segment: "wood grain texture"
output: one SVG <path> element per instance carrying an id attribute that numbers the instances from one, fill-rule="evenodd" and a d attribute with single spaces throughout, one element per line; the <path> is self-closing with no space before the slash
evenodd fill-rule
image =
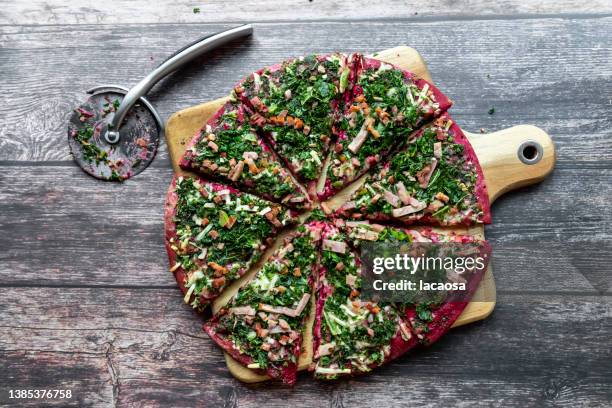
<path id="1" fill-rule="evenodd" d="M 174 290 L 175 286 L 163 249 L 163 210 L 164 194 L 172 176 L 172 168 L 150 168 L 138 177 L 121 184 L 95 181 L 70 163 L 66 166 L 3 166 L 0 175 L 0 256 L 0 285 L 62 285 L 164 287 Z M 575 167 L 558 167 L 550 178 L 539 184 L 502 197 L 493 205 L 494 223 L 486 228 L 486 235 L 493 247 L 495 272 L 503 290 L 566 291 L 594 292 L 593 285 L 583 276 L 597 271 L 611 280 L 612 251 L 607 251 L 611 246 L 612 232 L 608 197 L 612 196 L 612 169 Z"/>
<path id="2" fill-rule="evenodd" d="M 199 328 L 201 322 L 174 294 L 164 290 L 33 288 L 0 289 L 5 304 L 3 312 L 21 318 L 3 322 L 0 334 L 0 369 L 12 375 L 3 378 L 3 385 L 11 387 L 34 383 L 40 387 L 72 386 L 77 396 L 74 406 L 132 406 L 229 406 L 254 407 L 264 405 L 271 407 L 351 406 L 376 405 L 390 406 L 451 404 L 458 399 L 467 404 L 494 405 L 511 402 L 526 405 L 606 405 L 612 391 L 606 385 L 612 373 L 610 347 L 602 340 L 611 330 L 612 304 L 609 297 L 504 295 L 495 314 L 484 322 L 454 330 L 433 347 L 415 352 L 364 377 L 330 384 L 301 379 L 299 386 L 292 389 L 273 384 L 246 387 L 228 375 L 221 352 Z"/>
<path id="3" fill-rule="evenodd" d="M 254 37 L 245 43 L 228 45 L 166 79 L 149 95 L 164 119 L 183 108 L 223 96 L 241 77 L 254 70 L 290 57 L 311 52 L 358 51 L 368 53 L 402 44 L 410 45 L 420 51 L 428 63 L 436 84 L 456 102 L 451 112 L 463 129 L 478 132 L 481 127 L 491 131 L 523 123 L 538 125 L 552 135 L 558 148 L 558 162 L 612 162 L 612 151 L 600 148 L 609 136 L 612 87 L 612 49 L 606 45 L 612 42 L 612 18 L 589 19 L 552 19 L 460 21 L 386 22 L 267 24 L 256 24 Z M 0 66 L 5 78 L 0 85 L 0 160 L 71 160 L 65 141 L 66 135 L 65 124 L 71 109 L 82 101 L 85 89 L 101 83 L 134 84 L 181 44 L 206 33 L 218 31 L 230 25 L 132 25 L 107 27 L 94 25 L 74 26 L 0 26 Z M 168 156 L 164 144 L 155 165 Z M 495 115 L 486 114 L 491 107 L 496 107 Z M 283 38 L 284 47 L 278 47 L 278 38 Z"/>
<path id="4" fill-rule="evenodd" d="M 574 0 L 551 0 L 535 1 L 503 0 L 495 2 L 461 0 L 452 2 L 437 0 L 425 2 L 413 0 L 389 0 L 384 3 L 361 0 L 352 1 L 350 5 L 339 0 L 325 1 L 289 0 L 281 3 L 273 0 L 222 0 L 157 2 L 153 3 L 142 0 L 115 0 L 104 2 L 84 0 L 75 4 L 60 0 L 36 0 L 5 3 L 0 14 L 0 24 L 116 24 L 139 23 L 191 23 L 241 21 L 245 22 L 315 20 L 404 18 L 416 20 L 426 18 L 462 17 L 466 18 L 512 16 L 518 15 L 565 14 L 571 15 L 612 13 L 612 7 L 608 1 L 600 0 L 581 2 Z M 200 12 L 193 12 L 197 6 Z"/>
<path id="5" fill-rule="evenodd" d="M 200 4 L 123 1 L 70 3 L 58 0 L 2 3 L 0 16 L 0 236 L 0 405 L 5 404 L 6 389 L 27 386 L 72 388 L 77 396 L 68 405 L 84 407 L 133 406 L 279 407 L 449 405 L 561 406 L 608 406 L 612 405 L 610 355 L 612 272 L 612 151 L 610 144 L 612 121 L 612 23 L 610 1 L 579 2 L 574 0 L 531 2 L 436 1 L 416 4 L 410 1 L 358 2 L 359 7 L 343 7 L 337 2 L 297 0 L 284 8 L 274 1 L 230 3 L 212 0 Z M 269 385 L 246 387 L 230 377 L 221 354 L 200 330 L 201 320 L 182 304 L 163 253 L 161 212 L 163 196 L 172 174 L 165 145 L 151 168 L 122 186 L 93 180 L 72 165 L 65 143 L 65 123 L 71 109 L 83 99 L 85 89 L 107 81 L 131 86 L 180 45 L 199 36 L 229 27 L 240 21 L 257 21 L 254 38 L 245 43 L 227 46 L 163 81 L 150 95 L 164 118 L 179 109 L 222 96 L 243 74 L 292 56 L 337 50 L 371 52 L 405 43 L 418 49 L 427 60 L 436 82 L 457 102 L 451 113 L 464 129 L 494 131 L 524 122 L 540 126 L 554 137 L 559 162 L 552 176 L 541 183 L 501 197 L 493 206 L 494 223 L 485 230 L 492 245 L 499 296 L 495 314 L 483 322 L 454 330 L 433 348 L 415 353 L 366 377 L 326 385 L 302 377 L 295 390 Z M 39 406 L 38 401 L 21 402 L 25 406 Z"/>

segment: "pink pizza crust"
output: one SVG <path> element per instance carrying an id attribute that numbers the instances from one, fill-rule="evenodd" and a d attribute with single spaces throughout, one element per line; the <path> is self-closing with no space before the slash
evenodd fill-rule
<path id="1" fill-rule="evenodd" d="M 438 110 L 427 113 L 423 116 L 422 121 L 427 122 L 437 118 L 446 112 L 453 104 L 452 100 L 445 95 L 434 85 L 408 71 L 391 64 L 359 55 L 354 63 L 355 71 L 354 77 L 352 80 L 352 89 L 351 96 L 346 98 L 345 106 L 348 111 L 354 99 L 363 94 L 363 89 L 356 82 L 363 71 L 370 69 L 376 69 L 380 68 L 381 64 L 389 65 L 394 69 L 401 71 L 407 81 L 412 81 L 421 91 L 427 84 L 434 95 L 436 101 L 439 105 Z M 322 201 L 327 199 L 339 192 L 349 184 L 365 174 L 383 159 L 389 155 L 392 149 L 373 156 L 367 157 L 363 166 L 355 175 L 352 179 L 344 181 L 342 186 L 338 188 L 334 188 L 331 182 L 326 178 L 323 189 L 317 193 L 318 198 Z M 417 129 L 409 135 L 409 139 L 414 138 L 423 123 L 417 123 Z M 338 140 L 344 140 L 348 137 L 345 132 L 341 131 L 338 136 Z"/>
<path id="2" fill-rule="evenodd" d="M 164 213 L 165 237 L 165 246 L 169 261 L 169 268 L 172 268 L 176 263 L 177 254 L 171 249 L 170 239 L 172 238 L 177 239 L 176 230 L 176 226 L 173 220 L 176 212 L 176 207 L 178 199 L 176 192 L 176 185 L 177 177 L 175 176 L 172 180 L 167 192 Z M 187 290 L 185 286 L 186 276 L 184 269 L 180 266 L 174 273 L 175 278 L 180 289 L 183 294 L 186 294 Z"/>
<path id="3" fill-rule="evenodd" d="M 203 330 L 209 335 L 212 340 L 235 360 L 245 367 L 255 362 L 253 358 L 241 352 L 235 347 L 231 341 L 216 331 L 218 323 L 218 317 L 214 317 L 203 325 Z M 250 369 L 261 375 L 267 375 L 273 379 L 279 380 L 288 385 L 294 385 L 297 380 L 297 363 L 288 362 L 283 368 L 271 367 L 264 369 Z M 294 349 L 294 354 L 297 361 L 301 352 L 301 345 L 302 337 L 300 336 L 296 341 L 296 346 Z"/>
<path id="4" fill-rule="evenodd" d="M 193 152 L 190 150 L 199 142 L 207 124 L 215 130 L 220 124 L 220 119 L 227 110 L 234 107 L 231 102 L 226 102 L 207 122 L 194 136 L 189 143 L 183 155 L 179 161 L 179 167 L 185 170 L 192 171 L 218 180 L 221 182 L 233 183 L 226 177 L 219 177 L 214 171 L 208 170 L 197 165 L 193 160 Z M 312 196 L 304 195 L 305 202 L 299 203 L 293 203 L 288 200 L 282 202 L 270 194 L 262 194 L 254 190 L 256 182 L 253 180 L 245 180 L 235 184 L 240 188 L 246 192 L 260 197 L 269 201 L 274 202 L 298 209 L 307 209 L 311 208 L 312 202 Z M 263 151 L 267 153 L 276 161 L 280 163 L 285 162 L 279 158 L 274 150 L 269 147 L 256 132 L 257 139 L 257 143 Z M 252 113 L 243 103 L 237 106 L 237 120 L 242 123 L 245 119 L 245 115 L 249 115 Z M 300 188 L 297 184 L 293 183 L 296 189 L 301 192 Z M 228 130 L 230 125 L 224 124 L 224 130 Z"/>
<path id="5" fill-rule="evenodd" d="M 417 312 L 415 306 L 405 307 L 405 318 L 409 321 L 421 344 L 428 346 L 434 343 L 442 337 L 452 326 L 470 302 L 469 299 L 471 299 L 476 291 L 487 269 L 491 248 L 487 241 L 480 241 L 472 239 L 466 241 L 477 242 L 481 245 L 479 255 L 485 259 L 485 263 L 484 268 L 474 271 L 467 282 L 465 294 L 461 295 L 460 300 L 454 300 L 446 301 L 431 311 L 434 317 L 432 322 L 427 322 L 427 332 L 421 332 L 414 327 L 416 326 Z"/>
<path id="6" fill-rule="evenodd" d="M 454 141 L 464 147 L 464 154 L 467 158 L 467 161 L 474 164 L 477 171 L 476 194 L 478 202 L 483 211 L 482 223 L 489 224 L 492 222 L 490 207 L 490 202 L 483 171 L 475 152 L 471 144 L 468 139 L 454 120 L 447 115 L 452 121 L 452 125 L 449 130 L 454 136 Z"/>
<path id="7" fill-rule="evenodd" d="M 326 272 L 326 268 L 319 264 L 317 282 L 322 283 L 317 286 L 317 296 L 315 318 L 313 328 L 313 350 L 316 357 L 316 352 L 321 344 L 321 331 L 324 307 L 327 299 L 333 293 L 334 289 L 331 285 L 322 285 Z M 403 338 L 399 326 L 397 331 L 390 341 L 390 351 L 382 363 L 375 363 L 368 365 L 372 369 L 381 366 L 405 354 L 418 345 L 418 340 L 409 323 L 403 319 L 401 314 L 398 310 L 398 317 L 410 332 L 410 338 L 406 340 Z M 328 223 L 323 222 L 323 234 L 328 233 L 334 233 L 337 229 L 338 225 L 334 226 Z M 355 252 L 355 259 L 357 266 L 361 265 L 360 257 Z M 348 374 L 339 374 L 338 376 L 345 377 L 359 375 L 354 373 Z M 339 220 L 341 225 L 343 220 Z M 314 369 L 314 365 L 310 369 Z"/>
<path id="8" fill-rule="evenodd" d="M 173 237 L 176 243 L 178 240 L 174 219 L 176 212 L 176 208 L 178 197 L 176 190 L 176 183 L 179 176 L 174 176 L 168 189 L 166 199 L 164 215 L 165 235 L 165 246 L 169 261 L 169 267 L 172 268 L 176 263 L 177 256 L 174 250 L 172 250 L 170 241 Z M 188 291 L 184 284 L 187 280 L 187 273 L 182 266 L 176 269 L 173 273 L 176 281 L 182 293 L 185 295 Z M 203 184 L 210 185 L 214 191 L 227 190 L 234 194 L 241 194 L 235 188 L 217 183 L 207 182 L 201 179 L 200 180 Z M 207 296 L 203 294 L 199 297 L 203 305 L 209 303 L 219 295 Z M 237 272 L 240 277 L 246 272 L 246 268 L 242 268 Z M 192 294 L 189 300 L 189 304 L 194 300 L 195 296 Z"/>
<path id="9" fill-rule="evenodd" d="M 491 215 L 489 198 L 483 172 L 474 150 L 467 138 L 453 119 L 446 113 L 439 117 L 450 120 L 452 124 L 448 132 L 449 134 L 453 135 L 453 142 L 461 145 L 464 149 L 464 154 L 467 163 L 473 164 L 477 173 L 477 177 L 474 194 L 479 206 L 482 210 L 483 214 L 479 221 L 485 224 L 491 224 Z M 405 218 L 396 218 L 391 215 L 380 212 L 369 214 L 360 211 L 354 208 L 348 208 L 343 205 L 334 212 L 334 216 L 344 218 L 354 218 L 352 214 L 356 212 L 364 219 L 381 222 L 388 221 L 398 221 L 406 225 L 431 225 L 450 226 L 443 224 L 429 213 L 421 215 L 417 218 L 403 217 Z M 462 221 L 453 225 L 462 225 L 469 226 L 474 225 L 474 222 L 470 221 L 467 213 Z M 425 129 L 421 128 L 413 136 L 415 139 L 420 137 L 423 133 Z M 382 169 L 389 170 L 391 163 L 387 163 Z M 333 190 L 329 182 L 326 186 L 331 192 L 333 195 Z"/>
<path id="10" fill-rule="evenodd" d="M 173 268 L 177 261 L 177 254 L 172 250 L 170 241 L 172 237 L 177 242 L 176 226 L 174 220 L 178 198 L 176 191 L 176 183 L 179 176 L 175 175 L 172 180 L 167 192 L 164 215 L 165 235 L 165 246 L 169 261 L 170 268 Z M 196 177 L 202 185 L 210 186 L 213 192 L 217 192 L 223 190 L 227 190 L 232 194 L 239 196 L 244 194 L 234 187 L 214 182 L 207 181 Z M 183 294 L 187 294 L 187 288 L 184 286 L 187 279 L 187 273 L 181 265 L 173 272 L 178 285 Z M 204 306 L 219 296 L 220 293 L 213 293 L 209 294 L 202 292 L 199 297 L 201 304 Z M 248 269 L 243 267 L 236 272 L 239 277 L 243 276 Z M 295 210 L 288 209 L 290 217 L 295 218 L 299 215 Z M 196 298 L 192 293 L 188 303 L 190 303 Z M 233 265 L 231 263 L 224 266 L 229 268 Z M 269 243 L 262 243 L 267 247 Z"/>
<path id="11" fill-rule="evenodd" d="M 203 329 L 220 347 L 234 358 L 238 362 L 246 367 L 254 362 L 253 358 L 242 352 L 233 345 L 232 341 L 217 331 L 220 315 L 215 315 L 212 319 L 204 324 Z M 282 367 L 269 367 L 265 370 L 261 369 L 253 369 L 256 373 L 268 375 L 270 378 L 280 380 L 284 383 L 290 385 L 294 385 L 297 379 L 298 363 L 288 362 Z M 313 245 L 318 246 L 320 242 L 321 232 L 325 227 L 325 223 L 318 221 L 313 221 L 304 225 L 313 237 Z M 308 281 L 310 289 L 310 293 L 314 295 L 314 289 L 316 276 L 318 268 L 318 261 L 312 264 L 311 271 Z M 301 353 L 301 347 L 303 339 L 301 331 L 299 336 L 295 341 L 292 354 L 297 362 Z M 283 242 L 287 244 L 302 233 L 297 231 L 284 238 Z"/>
<path id="12" fill-rule="evenodd" d="M 199 171 L 198 167 L 193 162 L 193 158 L 191 150 L 197 143 L 200 139 L 201 134 L 205 129 L 207 124 L 213 128 L 213 129 L 217 127 L 222 116 L 230 107 L 233 107 L 231 102 L 228 101 L 219 108 L 215 113 L 197 133 L 194 136 L 190 141 L 184 153 L 179 162 L 180 167 L 185 170 L 190 170 Z M 240 105 L 237 110 L 238 114 L 237 118 L 241 123 L 244 119 L 244 108 Z"/>
<path id="13" fill-rule="evenodd" d="M 381 64 L 389 65 L 395 69 L 402 71 L 406 80 L 411 80 L 421 91 L 425 85 L 429 85 L 429 89 L 433 92 L 436 101 L 439 105 L 439 109 L 440 113 L 436 115 L 432 115 L 429 117 L 425 117 L 426 121 L 432 119 L 447 111 L 453 104 L 452 100 L 440 91 L 436 86 L 429 82 L 404 69 L 403 69 L 392 64 L 368 57 L 363 57 L 362 70 L 375 69 L 380 68 Z M 353 95 L 357 96 L 358 94 Z"/>

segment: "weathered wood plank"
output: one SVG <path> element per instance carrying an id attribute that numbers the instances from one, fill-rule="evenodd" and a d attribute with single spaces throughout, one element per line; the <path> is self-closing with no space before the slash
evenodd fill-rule
<path id="1" fill-rule="evenodd" d="M 423 54 L 438 85 L 456 101 L 452 113 L 466 129 L 478 131 L 482 126 L 490 131 L 522 123 L 531 123 L 542 127 L 552 135 L 559 148 L 559 163 L 581 161 L 612 162 L 612 150 L 601 148 L 609 137 L 612 84 L 612 49 L 607 46 L 612 40 L 612 18 L 578 19 L 548 19 L 513 20 L 392 22 L 368 21 L 347 23 L 331 22 L 315 22 L 294 24 L 258 24 L 253 38 L 243 43 L 225 47 L 165 80 L 152 94 L 151 98 L 165 119 L 176 110 L 224 95 L 238 79 L 250 71 L 286 58 L 311 52 L 348 51 L 359 50 L 368 53 L 402 44 L 413 46 Z M 230 26 L 190 24 L 186 25 L 56 26 L 0 26 L 0 66 L 4 75 L 0 90 L 0 160 L 69 160 L 65 130 L 69 111 L 84 98 L 83 90 L 101 83 L 133 84 L 186 40 Z M 497 110 L 493 116 L 486 113 L 492 106 Z M 160 159 L 166 156 L 165 147 L 161 148 Z"/>
<path id="2" fill-rule="evenodd" d="M 76 407 L 110 407 L 114 405 L 113 382 L 109 362 L 104 352 L 93 354 L 85 352 L 73 352 L 61 353 L 53 351 L 25 350 L 17 351 L 0 351 L 0 369 L 1 373 L 0 405 L 7 407 L 11 406 L 32 407 L 49 406 Z M 58 389 L 71 391 L 71 398 L 59 399 L 9 399 L 9 393 L 10 389 L 15 390 L 31 389 L 52 390 Z"/>
<path id="3" fill-rule="evenodd" d="M 181 0 L 170 3 L 153 3 L 142 0 L 133 1 L 119 0 L 103 3 L 92 0 L 85 0 L 76 4 L 60 0 L 37 0 L 35 1 L 7 3 L 0 13 L 0 23 L 5 24 L 117 24 L 140 23 L 190 23 L 240 21 L 249 22 L 286 20 L 348 19 L 410 18 L 415 19 L 437 17 L 454 17 L 475 18 L 479 16 L 500 16 L 554 14 L 566 13 L 572 15 L 579 15 L 585 13 L 612 13 L 612 8 L 608 2 L 604 0 L 581 2 L 575 0 L 526 2 L 517 0 L 505 0 L 493 3 L 481 1 L 459 1 L 447 2 L 440 0 L 421 2 L 413 0 L 391 0 L 375 3 L 365 0 L 356 0 L 349 4 L 338 1 L 316 1 L 294 0 L 279 2 L 271 0 L 257 1 L 253 0 L 241 1 L 210 0 L 203 2 L 197 2 Z M 199 7 L 199 12 L 194 12 L 195 7 Z"/>
<path id="4" fill-rule="evenodd" d="M 418 351 L 364 377 L 330 384 L 318 383 L 303 375 L 297 388 L 291 389 L 275 385 L 245 386 L 229 377 L 220 351 L 200 330 L 200 319 L 180 303 L 180 299 L 166 290 L 7 288 L 0 289 L 2 326 L 0 333 L 1 366 L 10 370 L 0 370 L 0 383 L 24 387 L 36 382 L 39 387 L 69 386 L 87 402 L 83 405 L 107 406 L 115 399 L 120 405 L 157 406 L 258 406 L 283 407 L 289 405 L 299 407 L 341 404 L 345 406 L 400 406 L 463 401 L 467 404 L 498 404 L 504 401 L 522 405 L 605 405 L 612 400 L 611 390 L 606 386 L 612 373 L 610 347 L 604 340 L 612 328 L 612 304 L 611 297 L 542 296 L 501 295 L 493 317 L 482 322 L 451 331 L 444 339 L 429 349 Z"/>
<path id="5" fill-rule="evenodd" d="M 165 193 L 172 175 L 171 168 L 152 168 L 123 184 L 100 182 L 86 175 L 73 165 L 63 166 L 4 166 L 0 178 L 0 274 L 2 285 L 78 285 L 155 286 L 172 287 L 176 284 L 169 272 L 163 244 L 163 205 Z M 612 257 L 609 198 L 612 194 L 612 168 L 575 168 L 568 166 L 558 168 L 551 178 L 541 184 L 509 195 L 493 205 L 494 224 L 487 227 L 487 238 L 493 243 L 495 274 L 501 289 L 511 291 L 577 291 L 612 290 Z"/>

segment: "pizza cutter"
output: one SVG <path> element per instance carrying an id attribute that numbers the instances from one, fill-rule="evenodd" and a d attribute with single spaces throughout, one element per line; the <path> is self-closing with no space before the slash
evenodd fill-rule
<path id="1" fill-rule="evenodd" d="M 163 121 L 154 107 L 144 96 L 158 81 L 199 56 L 231 41 L 252 34 L 253 28 L 249 24 L 200 38 L 178 50 L 131 89 L 115 85 L 105 85 L 94 87 L 86 92 L 91 95 L 85 103 L 74 110 L 68 126 L 68 141 L 72 155 L 79 166 L 87 173 L 102 180 L 121 181 L 140 173 L 150 164 L 156 154 L 160 138 L 164 131 Z"/>

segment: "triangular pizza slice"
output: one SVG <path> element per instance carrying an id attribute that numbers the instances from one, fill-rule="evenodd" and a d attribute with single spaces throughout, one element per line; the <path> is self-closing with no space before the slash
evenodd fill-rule
<path id="1" fill-rule="evenodd" d="M 295 208 L 308 208 L 310 201 L 288 172 L 281 164 L 274 153 L 258 136 L 255 129 L 250 125 L 248 112 L 240 102 L 230 100 L 222 106 L 199 133 L 192 140 L 179 164 L 184 170 L 191 170 L 218 180 L 230 183 L 240 189 L 274 202 L 282 203 Z"/>
<path id="2" fill-rule="evenodd" d="M 337 53 L 323 56 L 311 55 L 286 61 L 280 64 L 255 72 L 233 90 L 254 112 L 252 123 L 260 128 L 266 138 L 296 177 L 309 186 L 312 192 L 320 173 L 331 141 L 335 134 L 334 123 L 337 114 L 338 106 L 342 105 L 349 91 L 353 69 L 352 58 L 343 54 Z"/>
<path id="3" fill-rule="evenodd" d="M 299 358 L 306 318 L 310 309 L 308 305 L 312 296 L 318 257 L 318 249 L 321 232 L 318 222 L 300 226 L 298 230 L 285 239 L 280 247 L 257 273 L 254 278 L 241 288 L 225 306 L 208 322 L 204 324 L 204 329 L 215 342 L 236 360 L 248 368 L 291 385 L 296 381 Z"/>
<path id="4" fill-rule="evenodd" d="M 317 292 L 318 296 L 313 337 L 314 363 L 312 368 L 315 378 L 324 379 L 334 379 L 341 376 L 354 375 L 365 373 L 405 353 L 417 344 L 416 336 L 412 332 L 407 322 L 394 306 L 363 298 L 361 294 L 362 284 L 360 256 L 349 246 L 346 234 L 330 224 L 322 236 L 321 265 Z"/>
<path id="5" fill-rule="evenodd" d="M 476 156 L 469 142 L 459 127 L 449 116 L 443 115 L 432 123 L 424 127 L 410 140 L 405 148 L 394 156 L 375 173 L 367 177 L 364 183 L 336 213 L 340 216 L 381 221 L 392 220 L 407 223 L 437 224 L 442 226 L 467 225 L 491 222 L 489 201 L 483 174 Z"/>
<path id="6" fill-rule="evenodd" d="M 365 173 L 377 163 L 384 159 L 390 152 L 406 143 L 412 133 L 426 122 L 438 117 L 450 107 L 452 102 L 433 85 L 422 79 L 417 78 L 411 73 L 374 59 L 363 57 L 352 93 L 353 97 L 347 105 L 336 127 L 341 128 L 339 138 L 331 148 L 332 152 L 323 190 L 318 193 L 321 199 L 327 198 Z"/>
<path id="7" fill-rule="evenodd" d="M 165 213 L 165 229 L 166 247 L 170 262 L 170 271 L 174 273 L 176 280 L 184 294 L 185 302 L 198 309 L 202 309 L 215 298 L 230 284 L 244 274 L 249 267 L 258 260 L 280 230 L 297 220 L 291 211 L 281 206 L 246 193 L 242 193 L 229 186 L 209 182 L 196 178 L 179 176 L 174 178 L 167 194 Z"/>
<path id="8" fill-rule="evenodd" d="M 446 270 L 447 282 L 464 283 L 465 290 L 441 292 L 443 296 L 428 296 L 426 301 L 419 301 L 395 304 L 397 308 L 402 311 L 403 316 L 409 323 L 420 344 L 431 345 L 445 334 L 452 326 L 467 306 L 477 289 L 486 271 L 490 255 L 490 247 L 486 241 L 477 239 L 470 235 L 457 234 L 453 231 L 434 230 L 430 227 L 422 227 L 411 229 L 397 228 L 363 222 L 346 221 L 345 228 L 352 243 L 359 248 L 361 242 L 370 241 L 385 243 L 405 243 L 462 244 L 459 250 L 455 245 L 451 251 L 467 251 L 472 256 L 479 256 L 483 261 L 482 267 L 466 268 L 460 273 L 454 270 Z"/>

